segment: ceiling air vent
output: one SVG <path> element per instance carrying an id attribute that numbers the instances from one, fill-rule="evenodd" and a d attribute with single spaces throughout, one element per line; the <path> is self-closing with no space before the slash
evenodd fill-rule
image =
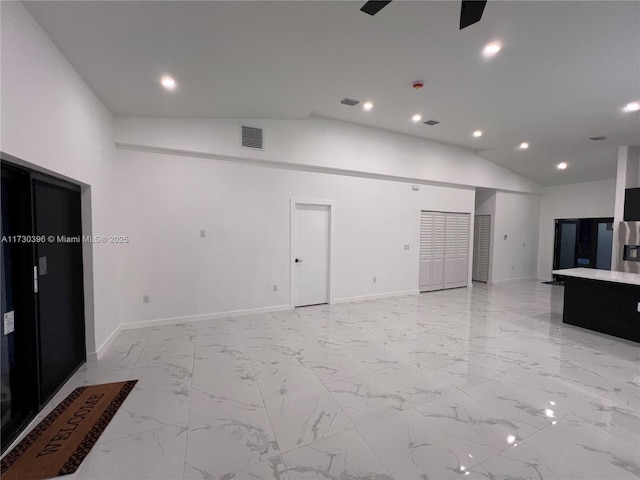
<path id="1" fill-rule="evenodd" d="M 589 137 L 590 140 L 597 141 L 605 140 L 606 138 L 606 136 L 595 136 L 593 137 Z"/>
<path id="2" fill-rule="evenodd" d="M 241 143 L 242 147 L 263 150 L 263 129 L 261 128 L 242 125 L 242 129 L 241 138 Z"/>
<path id="3" fill-rule="evenodd" d="M 341 100 L 340 103 L 349 106 L 354 106 L 361 102 L 358 101 L 360 100 L 357 100 L 349 98 L 345 98 Z"/>
<path id="4" fill-rule="evenodd" d="M 439 124 L 440 122 L 436 120 L 430 119 L 432 120 L 430 120 L 423 122 L 425 125 L 432 126 Z"/>

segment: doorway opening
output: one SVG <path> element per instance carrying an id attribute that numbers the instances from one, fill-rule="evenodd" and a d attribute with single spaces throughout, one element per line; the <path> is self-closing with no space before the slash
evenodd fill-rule
<path id="1" fill-rule="evenodd" d="M 581 267 L 607 270 L 611 270 L 611 262 L 613 235 L 613 217 L 602 218 L 556 219 L 555 224 L 554 256 L 553 265 L 553 270 Z"/>
<path id="2" fill-rule="evenodd" d="M 293 307 L 297 307 L 332 303 L 331 286 L 331 267 L 334 208 L 333 202 L 325 200 L 299 199 L 291 199 L 291 249 L 290 302 Z"/>

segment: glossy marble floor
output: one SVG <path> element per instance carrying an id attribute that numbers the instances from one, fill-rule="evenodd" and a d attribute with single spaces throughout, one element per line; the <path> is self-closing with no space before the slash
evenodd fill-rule
<path id="1" fill-rule="evenodd" d="M 562 288 L 532 281 L 500 286 L 475 285 L 473 289 L 461 289 L 346 304 L 301 308 L 293 311 L 123 331 L 102 360 L 85 365 L 55 398 L 56 403 L 78 385 L 139 378 L 138 384 L 74 477 L 80 479 L 374 479 L 625 479 L 640 478 L 640 345 L 561 324 Z"/>

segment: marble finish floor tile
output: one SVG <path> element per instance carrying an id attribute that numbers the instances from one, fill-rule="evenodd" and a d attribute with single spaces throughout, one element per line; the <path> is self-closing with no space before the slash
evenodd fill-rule
<path id="1" fill-rule="evenodd" d="M 323 386 L 315 374 L 310 368 L 290 363 L 278 362 L 270 362 L 272 363 L 258 364 L 253 367 L 260 391 L 264 400 L 311 388 Z"/>
<path id="2" fill-rule="evenodd" d="M 322 386 L 266 400 L 265 405 L 281 450 L 285 452 L 297 447 L 314 442 L 352 426 L 349 420 L 338 404 L 327 390 Z"/>
<path id="3" fill-rule="evenodd" d="M 530 480 L 581 480 L 591 478 L 608 478 L 594 476 L 585 469 L 568 460 L 559 453 L 530 437 L 486 461 L 482 464 L 472 469 L 466 478 L 473 480 L 511 480 L 515 479 Z M 618 477 L 608 477 L 613 480 Z"/>
<path id="4" fill-rule="evenodd" d="M 217 477 L 265 460 L 279 454 L 279 449 L 266 412 L 264 408 L 238 408 L 219 406 L 210 416 L 192 419 L 189 423 L 186 459 L 186 465 L 191 468 L 185 474 L 185 478 L 205 479 Z"/>
<path id="5" fill-rule="evenodd" d="M 71 480 L 112 479 L 300 480 L 315 478 L 326 480 L 523 479 L 575 479 L 611 480 L 640 479 L 640 345 L 562 324 L 563 288 L 527 281 L 495 286 L 475 283 L 473 289 L 458 289 L 341 304 L 315 306 L 283 311 L 121 331 L 99 360 L 85 363 L 36 417 L 37 423 L 77 386 L 136 379 L 138 383 Z"/>
<path id="6" fill-rule="evenodd" d="M 183 476 L 187 435 L 187 426 L 182 424 L 162 428 L 109 442 L 95 445 L 79 468 L 77 480 L 144 480 L 174 480 Z"/>
<path id="7" fill-rule="evenodd" d="M 370 373 L 328 383 L 326 387 L 343 411 L 354 425 L 358 425 L 394 414 L 410 407 L 406 399 L 386 384 L 374 374 Z"/>
<path id="8" fill-rule="evenodd" d="M 143 362 L 158 360 L 162 360 L 170 358 L 194 355 L 195 345 L 191 342 L 180 340 L 169 340 L 156 343 L 147 343 L 136 361 Z"/>
<path id="9" fill-rule="evenodd" d="M 394 478 L 399 479 L 413 479 L 432 478 L 443 479 L 458 478 L 461 474 L 475 466 L 477 462 L 465 447 L 457 443 L 453 437 L 449 437 L 439 430 L 436 425 L 429 421 L 416 410 L 412 408 L 389 417 L 358 427 L 358 430 Z"/>
<path id="10" fill-rule="evenodd" d="M 500 416 L 498 412 L 493 411 L 478 402 L 463 392 L 458 391 L 423 404 L 415 408 L 426 418 L 448 436 L 453 437 L 458 445 L 463 446 L 476 461 L 481 462 L 516 444 L 529 435 L 514 422 Z"/>
<path id="11" fill-rule="evenodd" d="M 607 434 L 590 424 L 582 421 L 573 414 L 559 420 L 556 424 L 541 431 L 532 437 L 537 441 L 552 449 L 598 478 L 625 479 L 636 479 L 640 477 L 640 450 L 638 445 L 633 445 Z"/>
<path id="12" fill-rule="evenodd" d="M 404 398 L 413 406 L 417 406 L 452 392 L 457 391 L 455 386 L 444 380 L 433 371 L 420 365 L 411 363 L 390 366 L 376 372 L 377 377 L 383 381 Z"/>
<path id="13" fill-rule="evenodd" d="M 306 445 L 291 451 L 283 455 L 283 460 L 286 466 L 284 470 L 290 479 L 305 480 L 347 479 L 372 480 L 392 480 L 391 476 L 374 453 L 355 429 L 351 429 L 346 431 L 323 439 L 311 445 Z"/>
<path id="14" fill-rule="evenodd" d="M 361 374 L 370 373 L 369 369 L 346 349 L 332 349 L 321 353 L 310 355 L 306 357 L 306 365 L 311 368 L 322 382 L 326 383 L 347 378 Z"/>

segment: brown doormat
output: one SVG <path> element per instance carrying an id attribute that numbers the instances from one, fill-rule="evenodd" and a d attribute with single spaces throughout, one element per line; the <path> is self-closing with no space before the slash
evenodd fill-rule
<path id="1" fill-rule="evenodd" d="M 79 387 L 64 400 L 1 460 L 1 480 L 39 480 L 74 473 L 89 452 L 135 385 L 137 380 Z"/>

